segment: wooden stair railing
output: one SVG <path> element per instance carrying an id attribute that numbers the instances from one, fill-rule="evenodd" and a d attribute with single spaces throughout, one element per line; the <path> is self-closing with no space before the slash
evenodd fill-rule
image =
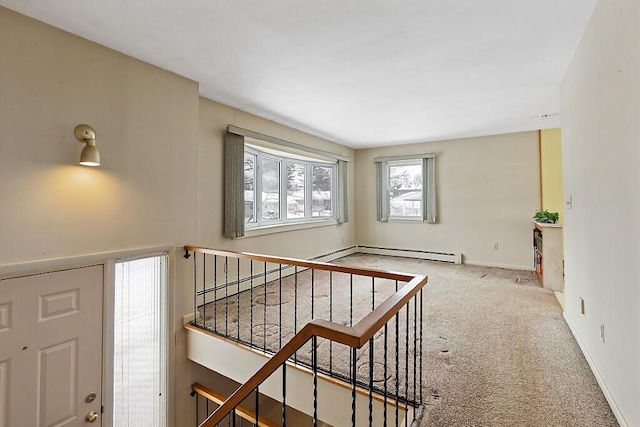
<path id="1" fill-rule="evenodd" d="M 235 407 L 235 414 L 240 417 L 259 427 L 280 427 L 280 425 L 260 415 L 257 420 L 255 413 L 241 406 Z M 192 388 L 193 392 L 219 405 L 223 404 L 227 397 L 212 390 L 198 383 L 193 383 Z"/>
<path id="2" fill-rule="evenodd" d="M 408 283 L 392 295 L 352 327 L 347 326 L 321 319 L 315 319 L 308 323 L 249 379 L 243 384 L 219 407 L 202 423 L 200 427 L 212 427 L 218 424 L 272 374 L 291 357 L 308 341 L 313 337 L 323 338 L 358 349 L 364 345 L 392 318 L 414 297 L 419 293 L 426 284 L 428 280 L 426 276 L 348 267 L 327 263 L 269 256 L 256 254 L 217 250 L 190 246 L 184 246 L 186 252 L 198 252 L 213 255 L 229 256 L 278 264 L 284 264 L 316 269 L 327 270 L 372 277 L 379 277 Z"/>

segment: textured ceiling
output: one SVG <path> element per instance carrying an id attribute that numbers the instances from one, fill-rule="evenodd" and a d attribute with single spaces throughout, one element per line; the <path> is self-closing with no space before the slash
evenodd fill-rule
<path id="1" fill-rule="evenodd" d="M 134 1 L 128 0 L 0 0 L 0 4 L 16 11 L 199 82 L 202 96 L 355 148 L 559 127 L 559 85 L 573 53 L 597 0 L 427 0 L 416 1 L 272 0 L 268 1 L 174 0 Z M 542 121 L 539 115 L 552 114 Z"/>

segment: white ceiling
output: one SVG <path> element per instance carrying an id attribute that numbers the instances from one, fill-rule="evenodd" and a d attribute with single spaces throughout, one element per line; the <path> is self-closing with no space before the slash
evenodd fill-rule
<path id="1" fill-rule="evenodd" d="M 355 148 L 559 127 L 559 85 L 597 0 L 267 0 L 0 0 L 6 7 L 199 82 L 201 96 Z M 540 120 L 542 114 L 552 114 L 551 118 Z"/>

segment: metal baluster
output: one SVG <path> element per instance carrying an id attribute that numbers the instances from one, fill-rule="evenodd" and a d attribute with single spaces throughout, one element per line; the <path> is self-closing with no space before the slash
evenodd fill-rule
<path id="1" fill-rule="evenodd" d="M 229 282 L 228 277 L 228 257 L 225 256 L 225 337 L 229 336 L 228 335 L 228 286 Z"/>
<path id="2" fill-rule="evenodd" d="M 369 341 L 369 426 L 372 427 L 373 423 L 373 386 L 374 364 L 374 341 L 373 336 Z"/>
<path id="3" fill-rule="evenodd" d="M 217 255 L 214 255 L 214 317 L 213 315 L 214 321 L 214 331 L 218 332 L 217 331 L 217 320 L 218 322 L 217 313 L 217 300 L 218 302 L 217 295 Z"/>
<path id="4" fill-rule="evenodd" d="M 240 340 L 240 287 L 240 258 L 237 258 L 237 311 L 237 315 L 236 313 L 237 321 L 237 338 L 239 342 Z"/>
<path id="5" fill-rule="evenodd" d="M 330 296 L 329 294 L 330 302 L 329 300 L 330 305 L 329 310 L 330 308 L 329 317 L 329 322 L 333 321 L 332 311 L 333 301 L 333 270 L 329 272 L 330 275 L 329 280 L 330 292 Z M 330 376 L 332 376 L 332 349 L 333 341 L 329 341 L 329 368 Z"/>
<path id="6" fill-rule="evenodd" d="M 232 412 L 233 416 L 232 417 L 232 426 L 235 427 L 236 427 L 236 413 L 235 408 Z"/>
<path id="7" fill-rule="evenodd" d="M 193 278 L 194 288 L 193 311 L 193 320 L 194 324 L 199 325 L 197 319 L 197 256 L 198 256 L 197 252 L 194 252 L 193 269 Z"/>
<path id="8" fill-rule="evenodd" d="M 311 321 L 314 317 L 314 301 L 315 295 L 315 269 L 312 269 L 311 272 Z"/>
<path id="9" fill-rule="evenodd" d="M 286 363 L 285 361 L 282 365 L 283 390 L 282 409 L 282 427 L 286 427 L 286 366 L 287 368 Z"/>
<path id="10" fill-rule="evenodd" d="M 399 387 L 399 310 L 395 316 L 396 320 L 395 325 L 395 380 L 395 423 L 396 427 L 398 426 L 399 422 L 399 396 L 400 392 Z M 395 290 L 397 293 L 399 286 L 398 279 L 395 282 Z"/>
<path id="11" fill-rule="evenodd" d="M 263 304 L 263 350 L 266 354 L 267 349 L 266 342 L 266 332 L 267 318 L 266 314 L 267 306 L 267 262 L 264 262 L 264 286 L 263 295 L 264 299 Z"/>
<path id="12" fill-rule="evenodd" d="M 352 424 L 351 422 L 352 427 L 356 427 L 356 376 L 357 372 L 356 365 L 355 360 L 356 362 L 356 349 L 357 348 L 353 347 L 350 356 L 351 363 L 350 365 L 351 369 L 352 401 L 352 412 L 351 416 Z"/>
<path id="13" fill-rule="evenodd" d="M 414 305 L 414 314 L 413 337 L 413 391 L 412 400 L 414 403 L 417 401 L 416 390 L 417 360 L 417 350 L 416 346 L 417 342 L 417 299 L 414 295 L 413 299 Z M 413 421 L 415 420 L 416 412 L 417 405 L 414 405 L 413 416 Z"/>
<path id="14" fill-rule="evenodd" d="M 423 402 L 423 368 L 422 364 L 423 356 L 423 290 L 421 287 L 420 294 L 420 356 L 419 360 L 420 374 L 420 385 L 419 390 L 420 404 L 424 403 Z"/>
<path id="15" fill-rule="evenodd" d="M 384 395 L 383 414 L 383 426 L 386 427 L 387 423 L 387 401 L 388 397 L 387 382 L 387 369 L 388 357 L 387 353 L 388 347 L 388 321 L 384 326 L 384 374 L 383 379 L 384 377 L 383 384 L 384 390 L 383 397 Z"/>
<path id="16" fill-rule="evenodd" d="M 353 324 L 353 273 L 351 273 L 350 276 L 350 325 L 352 328 Z"/>
<path id="17" fill-rule="evenodd" d="M 317 362 L 318 364 L 317 357 L 317 338 L 314 334 L 312 337 L 312 356 L 313 378 L 313 426 L 316 427 L 318 419 L 317 416 L 317 391 L 318 369 Z"/>
<path id="18" fill-rule="evenodd" d="M 406 306 L 405 337 L 405 400 L 407 404 L 405 406 L 405 421 L 408 417 L 408 396 L 409 374 L 409 330 L 410 302 L 407 302 Z"/>
<path id="19" fill-rule="evenodd" d="M 375 277 L 372 277 L 372 311 L 375 310 Z"/>
<path id="20" fill-rule="evenodd" d="M 278 349 L 282 348 L 282 264 L 279 264 L 279 345 Z"/>
<path id="21" fill-rule="evenodd" d="M 193 390 L 192 395 L 195 395 L 196 399 L 196 420 L 198 421 L 200 420 L 199 413 L 199 394 L 198 394 L 194 391 Z M 199 421 L 198 424 L 200 424 Z M 195 253 L 193 254 L 195 255 Z M 195 258 L 195 256 L 193 257 Z"/>
<path id="22" fill-rule="evenodd" d="M 297 310 L 298 292 L 298 267 L 294 265 L 294 335 L 297 334 L 297 316 L 298 308 Z M 294 354 L 294 363 L 297 363 L 297 350 Z"/>
<path id="23" fill-rule="evenodd" d="M 256 425 L 260 424 L 259 423 L 259 386 L 254 390 L 256 390 L 255 403 L 255 417 Z M 265 273 L 266 271 L 266 262 L 265 264 Z"/>
<path id="24" fill-rule="evenodd" d="M 250 309 L 250 346 L 253 346 L 253 303 L 254 299 L 253 294 L 254 281 L 253 272 L 253 260 L 250 260 L 250 305 L 249 303 Z"/>
<path id="25" fill-rule="evenodd" d="M 206 303 L 206 254 L 203 254 L 203 284 L 202 286 L 203 290 L 202 295 L 203 293 L 203 311 L 202 326 L 206 328 L 206 314 L 207 310 Z"/>

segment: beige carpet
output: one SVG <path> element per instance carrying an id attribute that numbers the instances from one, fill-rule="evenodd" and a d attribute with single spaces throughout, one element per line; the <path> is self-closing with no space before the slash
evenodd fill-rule
<path id="1" fill-rule="evenodd" d="M 618 425 L 582 354 L 562 317 L 561 309 L 552 293 L 540 287 L 533 272 L 458 265 L 401 258 L 357 254 L 335 261 L 341 264 L 429 275 L 429 282 L 424 295 L 423 318 L 424 352 L 422 360 L 423 372 L 423 407 L 416 424 L 422 426 L 612 426 Z M 276 351 L 280 342 L 278 321 L 280 317 L 279 283 L 253 290 L 253 337 Z M 250 340 L 248 310 L 250 298 L 245 291 L 240 298 L 240 312 L 233 297 L 226 306 L 218 304 L 216 309 L 217 327 Z M 347 324 L 349 320 L 345 290 L 349 285 L 347 278 L 333 277 L 334 298 L 331 308 L 333 320 Z M 283 325 L 283 343 L 293 334 L 293 310 L 286 307 L 296 298 L 292 283 L 283 282 Z M 328 318 L 329 300 L 328 286 L 316 276 L 314 316 Z M 299 304 L 310 297 L 310 289 L 298 287 L 297 330 L 311 317 L 310 308 Z M 360 290 L 354 323 L 369 309 L 371 292 Z M 368 351 L 360 350 L 357 365 L 359 378 L 368 379 Z M 376 284 L 376 303 L 393 291 L 395 283 Z M 347 365 L 334 359 L 348 357 L 348 350 L 333 347 L 333 370 Z M 328 343 L 320 343 L 319 358 L 328 361 Z M 213 305 L 209 305 L 205 316 L 210 324 L 214 320 Z M 413 362 L 409 361 L 409 397 L 411 397 Z M 378 387 L 385 381 L 377 368 L 374 377 Z M 308 346 L 298 357 L 306 360 L 310 351 Z M 358 282 L 354 286 L 370 287 L 370 282 Z M 376 344 L 374 352 L 378 361 L 380 346 Z M 404 369 L 399 369 L 401 385 L 404 380 Z M 227 325 L 222 314 L 226 309 L 229 314 Z M 387 380 L 395 383 L 395 378 L 388 373 Z"/>

